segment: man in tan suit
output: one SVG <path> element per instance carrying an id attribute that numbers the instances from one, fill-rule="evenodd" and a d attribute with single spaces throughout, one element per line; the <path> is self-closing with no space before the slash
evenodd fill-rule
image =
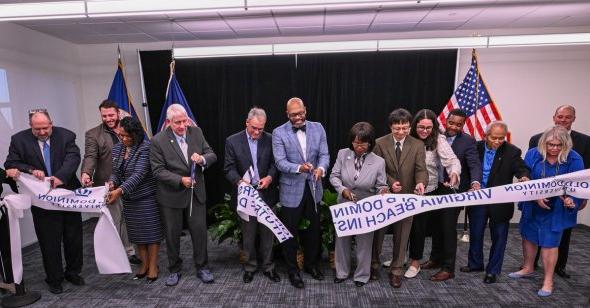
<path id="1" fill-rule="evenodd" d="M 425 150 L 423 142 L 409 136 L 412 115 L 406 110 L 401 108 L 392 111 L 389 116 L 388 121 L 392 134 L 377 138 L 374 153 L 384 158 L 386 165 L 387 183 L 393 193 L 412 194 L 423 194 L 428 181 L 428 175 L 425 162 Z M 401 287 L 401 278 L 403 274 L 403 266 L 405 259 L 407 245 L 413 217 L 409 217 L 393 224 L 393 259 L 390 267 L 389 280 L 391 286 L 395 288 Z M 380 256 L 386 227 L 375 232 L 373 244 L 371 271 L 371 280 L 379 279 Z"/>
<path id="2" fill-rule="evenodd" d="M 89 130 L 85 134 L 85 151 L 81 169 L 81 179 L 82 185 L 86 187 L 95 185 L 100 186 L 105 185 L 105 182 L 109 181 L 112 171 L 112 161 L 111 152 L 114 144 L 119 142 L 118 134 L 119 124 L 119 110 L 116 103 L 111 100 L 104 100 L 99 106 L 100 115 L 102 120 L 101 124 Z M 116 227 L 121 237 L 122 242 L 128 254 L 130 263 L 135 264 L 140 264 L 141 260 L 135 255 L 135 249 L 128 239 L 124 218 L 122 216 L 122 206 L 120 200 L 108 207 Z"/>

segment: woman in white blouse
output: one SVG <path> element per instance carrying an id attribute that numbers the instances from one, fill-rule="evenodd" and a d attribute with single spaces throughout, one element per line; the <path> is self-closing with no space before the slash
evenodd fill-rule
<path id="1" fill-rule="evenodd" d="M 451 186 L 456 187 L 459 183 L 459 178 L 461 171 L 461 164 L 443 135 L 439 133 L 439 127 L 436 114 L 432 111 L 428 109 L 424 109 L 417 112 L 412 122 L 410 135 L 424 142 L 426 153 L 426 165 L 429 176 L 428 185 L 425 191 L 425 195 L 436 195 L 441 194 L 438 189 L 439 185 Z M 410 236 L 409 254 L 410 260 L 410 265 L 404 276 L 407 278 L 414 278 L 420 270 L 420 260 L 422 259 L 426 234 L 426 228 L 430 219 L 430 211 L 414 216 Z M 448 173 L 450 179 L 448 183 L 439 183 L 439 172 L 442 172 L 443 168 Z"/>

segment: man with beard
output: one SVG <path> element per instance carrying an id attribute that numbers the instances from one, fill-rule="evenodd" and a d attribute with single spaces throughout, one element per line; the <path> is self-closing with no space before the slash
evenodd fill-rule
<path id="1" fill-rule="evenodd" d="M 59 127 L 53 127 L 52 122 L 46 109 L 36 109 L 29 112 L 30 129 L 24 130 L 12 136 L 8 154 L 5 164 L 7 174 L 14 178 L 18 178 L 19 174 L 23 172 L 31 174 L 40 180 L 50 179 L 52 188 L 62 188 L 72 190 L 79 188 L 81 184 L 75 174 L 80 163 L 80 152 L 75 142 L 76 135 L 69 130 Z M 38 207 L 31 207 L 35 231 L 41 251 L 46 276 L 45 280 L 51 293 L 58 294 L 63 292 L 62 283 L 64 279 L 75 285 L 85 285 L 84 279 L 79 275 L 83 266 L 82 225 L 81 212 L 59 211 L 46 210 Z M 66 267 L 64 272 L 62 261 L 62 241 Z"/>
<path id="2" fill-rule="evenodd" d="M 116 103 L 111 100 L 104 100 L 99 106 L 102 123 L 95 127 L 89 130 L 85 134 L 85 151 L 81 169 L 81 175 L 82 185 L 86 187 L 91 186 L 103 186 L 110 178 L 112 171 L 112 162 L 111 153 L 113 146 L 120 141 L 118 136 L 119 126 L 119 110 Z M 129 257 L 129 262 L 133 264 L 140 264 L 141 260 L 135 255 L 135 249 L 128 239 L 125 222 L 122 216 L 122 203 L 118 201 L 108 207 L 120 237 Z"/>

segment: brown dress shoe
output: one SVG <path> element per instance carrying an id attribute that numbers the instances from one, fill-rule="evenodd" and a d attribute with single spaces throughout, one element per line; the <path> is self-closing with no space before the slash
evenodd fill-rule
<path id="1" fill-rule="evenodd" d="M 440 282 L 448 280 L 454 278 L 454 273 L 452 273 L 447 271 L 441 270 L 432 276 L 430 280 L 436 282 Z"/>
<path id="2" fill-rule="evenodd" d="M 379 268 L 371 268 L 370 275 L 370 280 L 377 281 L 375 280 L 379 280 L 380 276 Z"/>
<path id="3" fill-rule="evenodd" d="M 394 288 L 399 288 L 401 287 L 401 283 L 402 277 L 401 275 L 397 275 L 389 273 L 389 281 L 390 285 Z"/>
<path id="4" fill-rule="evenodd" d="M 437 269 L 441 267 L 439 263 L 429 260 L 421 264 L 420 265 L 421 269 Z"/>

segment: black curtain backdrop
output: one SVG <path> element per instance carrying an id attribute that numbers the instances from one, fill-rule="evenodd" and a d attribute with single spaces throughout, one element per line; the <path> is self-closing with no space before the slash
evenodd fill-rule
<path id="1" fill-rule="evenodd" d="M 436 50 L 432 51 L 374 52 L 360 53 L 269 56 L 196 59 L 176 60 L 177 78 L 199 125 L 218 157 L 218 162 L 206 172 L 208 204 L 214 204 L 221 201 L 225 192 L 229 192 L 229 185 L 222 174 L 225 137 L 244 129 L 247 113 L 252 106 L 264 108 L 267 113 L 266 131 L 271 132 L 276 127 L 287 121 L 285 110 L 286 101 L 293 96 L 301 97 L 307 106 L 307 120 L 322 122 L 326 130 L 332 164 L 339 148 L 348 147 L 348 131 L 353 124 L 360 121 L 367 121 L 374 125 L 379 136 L 389 133 L 387 125 L 387 116 L 393 109 L 403 107 L 413 113 L 423 108 L 429 108 L 438 113 L 443 109 L 453 91 L 456 62 L 456 50 Z M 171 58 L 171 50 L 161 51 L 142 51 L 141 56 L 146 92 L 152 126 L 155 132 L 164 102 Z"/>

